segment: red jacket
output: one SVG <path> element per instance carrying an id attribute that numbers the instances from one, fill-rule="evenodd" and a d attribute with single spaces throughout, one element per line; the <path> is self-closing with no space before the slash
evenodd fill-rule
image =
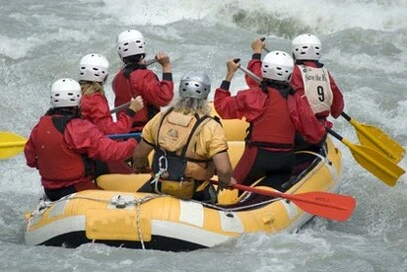
<path id="1" fill-rule="evenodd" d="M 333 94 L 333 101 L 331 106 L 331 110 L 332 111 L 318 114 L 325 117 L 327 117 L 330 113 L 335 119 L 340 115 L 344 108 L 344 101 L 343 96 L 339 88 L 336 84 L 328 70 L 330 84 Z M 302 95 L 304 92 L 304 86 L 302 76 L 300 71 L 298 65 L 295 65 L 290 83 L 294 90 Z M 253 54 L 253 58 L 248 64 L 248 70 L 249 70 L 261 78 L 262 78 L 261 67 L 262 63 L 260 59 L 260 54 Z M 246 83 L 251 87 L 258 86 L 258 83 L 249 76 L 245 74 Z M 304 61 L 303 64 L 307 66 L 318 67 L 318 64 L 314 61 Z"/>
<path id="2" fill-rule="evenodd" d="M 91 181 L 92 177 L 85 175 L 84 164 L 80 161 L 82 156 L 86 156 L 91 159 L 107 162 L 122 161 L 132 156 L 137 144 L 136 140 L 132 139 L 121 142 L 117 142 L 105 137 L 103 133 L 94 125 L 88 121 L 76 118 L 67 123 L 63 135 L 55 126 L 52 120 L 52 116 L 46 116 L 42 117 L 38 123 L 33 129 L 27 142 L 24 149 L 27 165 L 30 167 L 36 168 L 40 171 L 42 185 L 47 189 L 56 189 L 70 186 L 74 184 Z"/>
<path id="3" fill-rule="evenodd" d="M 81 113 L 83 118 L 88 120 L 92 123 L 96 125 L 104 134 L 111 134 L 128 133 L 131 129 L 134 120 L 135 112 L 130 109 L 120 112 L 118 115 L 117 121 L 115 123 L 110 112 L 108 102 L 105 96 L 98 92 L 90 95 L 86 95 L 82 96 L 81 101 Z"/>
<path id="4" fill-rule="evenodd" d="M 259 131 L 252 131 L 255 136 L 255 141 L 268 141 L 269 143 L 282 144 L 286 145 L 294 143 L 294 134 L 297 130 L 305 139 L 311 143 L 318 143 L 324 136 L 326 132 L 321 123 L 319 123 L 313 114 L 306 98 L 298 94 L 290 95 L 285 100 L 275 89 L 268 87 L 269 94 L 264 93 L 260 87 L 255 87 L 245 90 L 238 91 L 236 95 L 232 97 L 228 90 L 231 83 L 223 81 L 221 87 L 216 90 L 214 98 L 214 105 L 217 112 L 221 118 L 228 119 L 240 119 L 244 117 Z M 290 148 L 283 147 L 281 148 L 270 148 L 274 150 L 286 150 Z M 266 112 L 267 116 L 263 116 Z"/>
<path id="5" fill-rule="evenodd" d="M 286 99 L 281 96 L 276 89 L 268 88 L 269 94 L 264 93 L 260 87 L 256 87 L 244 90 L 238 91 L 235 97 L 230 95 L 229 88 L 229 82 L 224 81 L 221 86 L 216 90 L 214 98 L 214 105 L 217 112 L 222 119 L 240 119 L 244 117 L 252 124 L 251 138 L 246 140 L 250 141 L 285 145 L 285 147 L 274 147 L 266 148 L 272 150 L 287 150 L 292 149 L 294 138 L 295 129 L 290 120 Z"/>
<path id="6" fill-rule="evenodd" d="M 172 100 L 174 93 L 174 87 L 171 73 L 163 73 L 163 80 L 160 81 L 154 72 L 148 69 L 137 69 L 131 72 L 128 80 L 124 75 L 124 69 L 122 68 L 115 76 L 112 83 L 112 88 L 115 94 L 115 108 L 125 103 L 129 102 L 132 97 L 141 96 L 144 102 L 144 108 L 136 114 L 132 131 L 141 131 L 145 124 L 152 118 L 152 114 L 149 114 L 149 109 L 152 105 L 158 111 L 159 107 L 168 105 Z"/>
<path id="7" fill-rule="evenodd" d="M 252 72 L 260 78 L 262 78 L 262 72 L 261 70 L 262 62 L 260 58 L 261 58 L 261 54 L 253 54 L 253 56 L 251 60 L 250 60 L 248 64 L 247 69 Z M 259 85 L 260 84 L 256 81 L 250 76 L 246 74 L 245 75 L 245 80 L 248 86 L 251 87 L 255 87 Z"/>
<path id="8" fill-rule="evenodd" d="M 250 143 L 271 150 L 291 150 L 293 146 L 295 131 L 294 126 L 290 119 L 289 109 L 287 103 L 287 99 L 282 96 L 279 91 L 273 88 L 267 88 L 268 93 L 268 97 L 265 103 L 263 113 L 251 123 L 249 138 Z M 263 91 L 259 88 L 255 92 L 261 92 Z"/>

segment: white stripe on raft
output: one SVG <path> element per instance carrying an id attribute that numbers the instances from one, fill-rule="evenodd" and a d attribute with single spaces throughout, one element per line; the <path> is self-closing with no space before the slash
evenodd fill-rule
<path id="1" fill-rule="evenodd" d="M 202 204 L 194 202 L 180 200 L 180 219 L 179 217 L 180 222 L 186 223 L 200 227 L 203 227 L 204 221 L 204 209 Z"/>
<path id="2" fill-rule="evenodd" d="M 197 244 L 207 247 L 212 247 L 219 244 L 223 243 L 228 240 L 234 238 L 231 236 L 229 236 L 212 232 L 189 225 L 178 223 L 159 220 L 152 220 L 152 234 L 155 235 L 172 238 Z"/>
<path id="3" fill-rule="evenodd" d="M 202 204 L 194 202 L 180 200 L 180 215 L 179 222 L 186 223 L 202 228 L 204 225 L 205 218 L 204 217 L 204 208 Z M 223 231 L 227 232 L 244 233 L 244 227 L 239 217 L 235 213 L 219 211 L 218 212 L 220 218 L 221 226 L 220 226 Z"/>
<path id="4" fill-rule="evenodd" d="M 283 205 L 287 212 L 288 217 L 289 215 L 290 220 L 293 220 L 298 214 L 299 213 L 298 208 L 292 201 L 288 201 L 283 199 L 284 200 L 280 200 L 280 201 Z"/>
<path id="5" fill-rule="evenodd" d="M 159 220 L 151 220 L 152 230 L 152 235 L 155 236 L 157 235 L 197 244 L 207 247 L 211 247 L 223 243 L 228 240 L 236 237 L 243 232 L 243 226 L 241 226 L 237 223 L 239 220 L 230 221 L 231 217 L 228 217 L 226 224 L 222 224 L 223 229 L 231 232 L 230 235 L 221 234 L 205 230 L 191 225 L 187 225 L 183 223 L 178 223 Z M 57 236 L 77 231 L 85 231 L 85 227 L 86 217 L 81 215 L 82 216 L 71 216 L 46 225 L 36 230 L 25 233 L 25 240 L 28 245 L 38 245 Z M 301 217 L 285 230 L 289 232 L 297 230 L 305 222 L 312 218 L 312 216 L 305 213 Z M 223 212 L 219 212 L 222 219 L 223 218 L 228 216 Z"/>
<path id="6" fill-rule="evenodd" d="M 45 225 L 36 230 L 33 230 L 29 232 L 25 232 L 25 240 L 27 245 L 37 245 L 42 243 L 52 238 L 65 234 L 72 232 L 81 231 L 85 231 L 85 224 L 86 220 L 85 215 L 80 215 L 78 216 L 70 216 Z"/>

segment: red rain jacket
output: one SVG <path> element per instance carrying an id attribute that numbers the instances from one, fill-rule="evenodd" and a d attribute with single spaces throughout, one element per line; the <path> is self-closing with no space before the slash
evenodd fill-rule
<path id="1" fill-rule="evenodd" d="M 110 112 L 108 102 L 105 96 L 98 92 L 90 95 L 86 95 L 82 96 L 81 101 L 81 113 L 83 118 L 89 121 L 94 124 L 105 134 L 113 134 L 128 133 L 131 129 L 132 125 L 134 121 L 135 112 L 130 109 L 120 112 L 118 115 L 117 121 L 115 123 Z"/>
<path id="2" fill-rule="evenodd" d="M 152 106 L 158 111 L 159 107 L 168 105 L 172 100 L 174 93 L 174 87 L 171 73 L 163 73 L 163 80 L 160 81 L 154 72 L 148 69 L 137 69 L 131 72 L 128 80 L 124 75 L 124 69 L 122 68 L 115 76 L 112 84 L 112 88 L 115 94 L 115 108 L 130 101 L 132 97 L 141 96 L 144 102 L 144 108 L 137 113 L 134 120 L 132 131 L 141 131 L 144 126 L 153 116 L 149 112 Z"/>
<path id="3" fill-rule="evenodd" d="M 39 170 L 43 187 L 47 189 L 57 189 L 70 186 L 75 184 L 88 182 L 93 179 L 85 174 L 84 165 L 81 156 L 87 156 L 88 158 L 107 162 L 111 162 L 122 161 L 132 156 L 137 144 L 136 140 L 132 139 L 121 142 L 117 142 L 108 138 L 93 124 L 88 121 L 77 118 L 71 120 L 66 126 L 63 134 L 55 128 L 52 120 L 52 116 L 43 116 L 33 129 L 27 142 L 24 149 L 27 165 Z"/>
<path id="4" fill-rule="evenodd" d="M 292 95 L 288 95 L 287 102 L 282 101 L 283 97 L 272 88 L 268 88 L 269 93 L 273 93 L 272 97 L 262 91 L 260 87 L 255 87 L 245 90 L 238 91 L 236 96 L 232 96 L 228 90 L 224 81 L 219 89 L 215 90 L 214 105 L 216 110 L 221 117 L 225 119 L 240 119 L 245 117 L 247 121 L 257 123 L 256 119 L 260 118 L 264 120 L 268 120 L 267 124 L 257 125 L 256 128 L 261 130 L 255 132 L 256 138 L 267 139 L 269 143 L 293 144 L 294 140 L 294 129 L 300 133 L 305 139 L 311 143 L 319 143 L 326 133 L 324 128 L 314 116 L 306 98 L 298 94 Z M 275 109 L 272 111 L 264 109 L 271 106 Z M 272 148 L 275 150 L 286 150 L 286 148 Z M 266 117 L 262 116 L 266 111 L 269 116 Z M 285 104 L 287 108 L 280 108 Z M 290 121 L 292 125 L 285 124 Z M 288 137 L 292 140 L 287 141 Z"/>

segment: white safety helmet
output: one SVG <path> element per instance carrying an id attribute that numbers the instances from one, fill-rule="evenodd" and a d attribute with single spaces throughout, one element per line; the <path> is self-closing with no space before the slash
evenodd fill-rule
<path id="1" fill-rule="evenodd" d="M 109 63 L 105 57 L 99 54 L 92 53 L 85 56 L 80 60 L 80 63 L 78 68 L 79 72 L 79 80 L 91 81 L 98 82 L 103 82 L 107 79 L 108 73 Z"/>
<path id="2" fill-rule="evenodd" d="M 264 58 L 262 62 L 262 77 L 273 80 L 281 81 L 285 82 L 290 80 L 293 70 L 294 62 L 291 56 L 287 53 L 283 51 L 270 51 Z"/>
<path id="3" fill-rule="evenodd" d="M 207 99 L 211 89 L 211 83 L 209 77 L 205 73 L 193 72 L 188 72 L 182 76 L 179 87 L 179 94 L 181 98 L 188 98 Z"/>
<path id="4" fill-rule="evenodd" d="M 293 39 L 292 44 L 292 52 L 297 60 L 320 60 L 321 43 L 319 39 L 315 36 L 307 33 L 308 34 L 302 34 Z"/>
<path id="5" fill-rule="evenodd" d="M 144 37 L 141 32 L 140 32 L 136 30 L 127 30 L 120 33 L 117 38 L 117 47 L 118 53 L 122 60 L 126 57 L 141 54 L 145 54 L 145 41 Z"/>
<path id="6" fill-rule="evenodd" d="M 67 107 L 75 107 L 80 104 L 81 96 L 81 87 L 79 83 L 73 79 L 69 78 L 63 78 L 56 81 L 52 84 L 51 91 L 51 103 L 54 108 Z"/>

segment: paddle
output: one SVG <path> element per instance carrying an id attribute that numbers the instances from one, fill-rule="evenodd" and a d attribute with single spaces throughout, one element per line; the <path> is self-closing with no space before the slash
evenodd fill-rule
<path id="1" fill-rule="evenodd" d="M 356 129 L 358 138 L 361 144 L 369 147 L 385 155 L 396 164 L 404 157 L 406 151 L 402 146 L 378 128 L 370 125 L 359 123 L 344 112 L 342 112 L 341 115 L 343 117 Z"/>
<path id="2" fill-rule="evenodd" d="M 405 171 L 390 160 L 370 147 L 355 145 L 342 137 L 327 127 L 328 132 L 348 147 L 349 147 L 356 161 L 363 167 L 385 183 L 390 186 L 394 186 L 401 175 L 405 173 Z M 250 76 L 256 81 L 260 82 L 261 80 L 258 76 L 244 68 L 240 64 L 239 69 L 241 70 Z"/>
<path id="3" fill-rule="evenodd" d="M 135 132 L 133 133 L 117 134 L 106 135 L 111 139 L 118 139 L 129 138 L 133 138 L 141 136 L 141 133 L 139 132 Z"/>
<path id="4" fill-rule="evenodd" d="M 125 109 L 130 105 L 130 101 L 128 102 L 127 102 L 112 109 L 110 111 L 111 114 L 118 112 Z M 153 59 L 146 61 L 146 66 L 148 66 L 157 62 L 157 59 L 153 58 L 155 59 Z"/>
<path id="5" fill-rule="evenodd" d="M 6 159 L 14 156 L 22 152 L 27 141 L 28 140 L 24 137 L 10 132 L 0 132 L 0 159 Z M 118 134 L 114 134 L 108 135 L 106 136 L 112 139 L 119 139 L 126 138 L 137 137 L 141 135 L 141 133 L 137 132 L 138 133 Z"/>
<path id="6" fill-rule="evenodd" d="M 385 183 L 390 186 L 394 186 L 401 175 L 405 173 L 405 170 L 394 164 L 391 160 L 377 152 L 369 147 L 364 146 L 356 145 L 347 140 L 331 129 L 326 128 L 327 132 L 336 138 L 348 147 L 356 161 L 363 167 Z"/>
<path id="7" fill-rule="evenodd" d="M 111 110 L 110 111 L 111 114 L 118 112 L 127 108 L 128 108 L 129 104 L 130 106 L 130 102 L 131 101 L 127 102 L 119 106 L 114 108 Z"/>
<path id="8" fill-rule="evenodd" d="M 351 196 L 336 194 L 328 192 L 311 192 L 296 194 L 290 194 L 247 186 L 239 184 L 235 184 L 233 188 L 244 191 L 246 191 L 263 195 L 283 198 L 291 201 L 300 208 L 307 213 L 337 221 L 346 221 L 352 214 L 356 204 L 355 199 Z M 217 184 L 217 182 L 212 180 L 210 181 Z"/>
<path id="9" fill-rule="evenodd" d="M 145 65 L 148 66 L 157 62 L 158 60 L 156 58 L 146 61 Z"/>
<path id="10" fill-rule="evenodd" d="M 16 155 L 23 151 L 24 146 L 26 142 L 25 138 L 19 135 L 14 134 L 9 132 L 0 132 L 0 159 L 5 159 Z"/>
<path id="11" fill-rule="evenodd" d="M 242 71 L 248 75 L 253 79 L 259 83 L 261 83 L 262 79 L 252 72 L 245 68 L 240 65 L 239 66 L 238 68 Z M 240 61 L 240 59 L 235 59 L 234 62 L 236 62 L 236 63 Z"/>
<path id="12" fill-rule="evenodd" d="M 392 162 L 397 164 L 404 156 L 406 151 L 401 145 L 385 133 L 380 129 L 376 127 L 369 125 L 360 123 L 353 119 L 347 114 L 343 111 L 340 116 L 344 117 L 357 131 L 357 136 L 361 145 L 369 147 L 375 150 L 388 157 Z M 267 52 L 271 52 L 266 47 L 262 47 Z M 265 37 L 260 40 L 264 41 Z"/>

